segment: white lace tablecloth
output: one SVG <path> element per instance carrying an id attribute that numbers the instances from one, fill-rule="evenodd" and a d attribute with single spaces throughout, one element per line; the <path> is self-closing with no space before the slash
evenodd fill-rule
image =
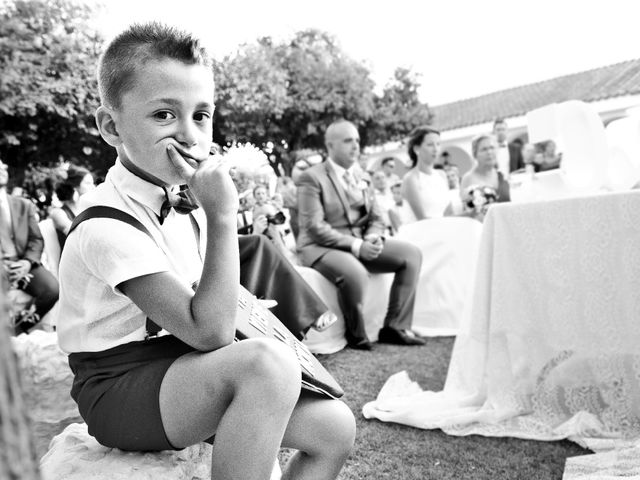
<path id="1" fill-rule="evenodd" d="M 365 417 L 426 428 L 439 428 L 452 435 L 508 436 L 542 440 L 569 438 L 596 450 L 640 437 L 640 193 L 635 191 L 534 203 L 492 205 L 485 220 L 480 247 L 473 298 L 465 309 L 461 330 L 455 342 L 444 390 L 440 392 L 423 391 L 402 372 L 390 378 L 376 400 L 365 405 L 363 411 Z"/>

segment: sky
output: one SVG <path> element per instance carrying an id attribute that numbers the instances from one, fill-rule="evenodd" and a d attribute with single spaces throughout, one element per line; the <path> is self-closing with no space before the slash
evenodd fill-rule
<path id="1" fill-rule="evenodd" d="M 323 0 L 311 2 L 303 0 L 101 0 L 106 9 L 98 25 L 107 36 L 113 36 L 133 21 L 160 20 L 192 31 L 201 37 L 216 58 L 234 52 L 238 46 L 266 35 L 286 41 L 297 31 L 312 27 L 327 31 L 334 35 L 345 52 L 355 59 L 366 63 L 380 91 L 391 78 L 396 67 L 409 67 L 420 76 L 420 99 L 433 106 L 628 60 L 640 58 L 640 23 L 635 0 L 438 0 L 389 0 L 385 1 Z"/>

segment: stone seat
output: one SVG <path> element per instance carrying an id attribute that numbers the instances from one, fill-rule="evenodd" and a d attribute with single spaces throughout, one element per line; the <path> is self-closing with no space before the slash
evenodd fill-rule
<path id="1" fill-rule="evenodd" d="M 56 333 L 39 330 L 34 330 L 30 333 L 11 338 L 12 346 L 17 358 L 22 387 L 23 397 L 30 418 L 35 422 L 56 423 L 69 418 L 74 418 L 79 416 L 77 407 L 70 395 L 71 386 L 73 381 L 73 375 L 68 363 L 67 356 L 58 346 Z"/>
<path id="2" fill-rule="evenodd" d="M 88 434 L 86 424 L 74 423 L 67 426 L 64 431 L 55 437 L 51 442 L 49 450 L 40 461 L 42 480 L 209 480 L 211 476 L 211 446 L 205 443 L 194 445 L 178 451 L 149 452 L 145 453 L 127 452 L 102 446 Z M 278 480 L 282 474 L 277 461 L 270 480 Z"/>

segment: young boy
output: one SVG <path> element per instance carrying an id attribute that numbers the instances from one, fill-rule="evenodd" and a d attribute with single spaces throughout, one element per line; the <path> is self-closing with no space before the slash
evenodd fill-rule
<path id="1" fill-rule="evenodd" d="M 82 207 L 107 204 L 135 216 L 151 233 L 153 238 L 121 221 L 102 217 L 82 223 L 68 238 L 60 265 L 61 294 L 58 327 L 60 345 L 67 353 L 75 378 L 72 393 L 92 435 L 103 445 L 128 450 L 147 451 L 182 448 L 214 437 L 211 474 L 217 479 L 268 479 L 280 446 L 298 449 L 284 471 L 283 479 L 336 479 L 356 436 L 354 417 L 344 403 L 300 392 L 300 368 L 292 349 L 276 341 L 247 340 L 233 344 L 239 280 L 238 243 L 236 229 L 237 193 L 224 160 L 208 156 L 211 144 L 214 86 L 209 57 L 192 36 L 156 23 L 132 26 L 113 40 L 101 58 L 98 70 L 101 104 L 96 113 L 97 126 L 104 140 L 115 148 L 118 156 L 104 183 L 83 197 Z M 186 183 L 200 204 L 201 258 L 190 216 L 163 208 L 169 188 Z M 148 317 L 170 334 L 150 338 L 145 330 Z"/>

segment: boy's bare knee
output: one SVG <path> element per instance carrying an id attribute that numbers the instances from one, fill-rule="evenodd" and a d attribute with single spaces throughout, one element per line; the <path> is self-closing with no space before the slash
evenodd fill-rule
<path id="1" fill-rule="evenodd" d="M 349 407 L 341 401 L 332 401 L 329 408 L 330 412 L 326 417 L 324 433 L 328 436 L 327 441 L 334 448 L 336 452 L 348 454 L 351 450 L 355 441 L 356 431 L 356 422 L 353 413 Z"/>
<path id="2" fill-rule="evenodd" d="M 264 389 L 265 393 L 271 390 L 285 395 L 289 392 L 297 398 L 301 383 L 301 372 L 299 362 L 293 350 L 285 344 L 274 340 L 262 339 L 252 339 L 241 342 L 244 350 L 237 374 L 239 383 Z"/>

